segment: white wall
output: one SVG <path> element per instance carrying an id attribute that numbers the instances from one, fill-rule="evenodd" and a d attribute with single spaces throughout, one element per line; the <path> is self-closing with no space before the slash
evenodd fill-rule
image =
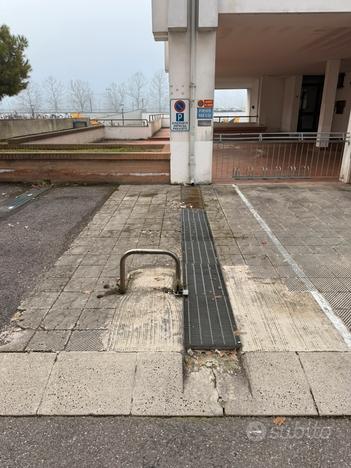
<path id="1" fill-rule="evenodd" d="M 279 13 L 296 12 L 351 12 L 351 5 L 349 0 L 278 0 L 218 0 L 219 4 L 219 13 L 262 13 L 275 12 Z"/>
<path id="2" fill-rule="evenodd" d="M 141 127 L 125 126 L 127 127 L 118 126 L 114 127 L 106 126 L 104 135 L 105 139 L 124 140 L 141 140 L 150 138 L 161 129 L 162 119 L 158 119 L 154 121 L 149 123 L 149 126 L 145 127 Z"/>
<path id="3" fill-rule="evenodd" d="M 97 142 L 103 139 L 105 135 L 104 131 L 104 127 L 100 127 L 94 128 L 93 127 L 88 130 L 80 131 L 75 131 L 71 133 L 48 137 L 49 138 L 42 138 L 35 140 L 31 140 L 25 144 L 87 144 Z"/>
<path id="4" fill-rule="evenodd" d="M 351 113 L 351 72 L 347 72 L 345 77 L 344 88 L 337 89 L 336 100 L 346 100 L 346 106 L 343 114 L 338 114 L 334 113 L 333 121 L 332 126 L 332 132 L 346 132 L 348 126 L 350 111 Z"/>
<path id="5" fill-rule="evenodd" d="M 270 77 L 266 76 L 261 78 L 261 80 L 259 111 L 258 113 L 259 117 L 259 123 L 267 127 L 267 131 L 272 132 L 277 132 L 281 130 L 282 115 L 285 86 L 285 79 L 278 77 Z"/>
<path id="6" fill-rule="evenodd" d="M 285 132 L 295 132 L 297 131 L 300 103 L 302 80 L 302 76 L 292 76 L 285 79 L 284 88 L 284 95 L 282 111 L 281 130 Z"/>

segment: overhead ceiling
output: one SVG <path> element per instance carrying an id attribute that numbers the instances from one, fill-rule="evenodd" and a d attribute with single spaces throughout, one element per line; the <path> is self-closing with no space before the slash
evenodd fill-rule
<path id="1" fill-rule="evenodd" d="M 258 77 L 264 75 L 317 74 L 324 73 L 326 60 L 342 59 L 344 71 L 351 71 L 351 13 L 339 13 L 335 14 L 323 13 L 319 14 L 222 14 L 219 18 L 219 27 L 217 36 L 216 81 L 238 77 Z"/>

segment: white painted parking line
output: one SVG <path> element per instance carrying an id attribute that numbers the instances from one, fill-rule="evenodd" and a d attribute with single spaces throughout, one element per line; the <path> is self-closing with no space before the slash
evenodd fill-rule
<path id="1" fill-rule="evenodd" d="M 351 349 L 351 334 L 347 328 L 337 315 L 334 312 L 330 304 L 321 293 L 317 290 L 312 282 L 308 279 L 303 271 L 291 256 L 272 231 L 269 226 L 259 214 L 237 185 L 233 185 L 233 187 L 241 199 L 263 230 L 269 237 L 277 249 L 296 274 L 304 284 L 312 296 L 318 304 L 324 313 L 342 337 L 347 346 Z"/>

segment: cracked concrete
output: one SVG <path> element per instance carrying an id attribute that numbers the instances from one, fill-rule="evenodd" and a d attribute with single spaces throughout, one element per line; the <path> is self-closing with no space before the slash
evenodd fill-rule
<path id="1" fill-rule="evenodd" d="M 161 416 L 290 415 L 351 415 L 351 406 L 349 398 L 351 355 L 328 324 L 322 323 L 317 309 L 306 310 L 311 304 L 284 261 L 229 189 L 205 187 L 203 192 L 219 258 L 224 269 L 234 311 L 239 322 L 244 352 L 240 355 L 224 352 L 183 354 L 182 301 L 165 292 L 171 283 L 173 266 L 170 260 L 161 258 L 131 258 L 128 266 L 131 276 L 129 295 L 104 294 L 114 288 L 119 271 L 119 260 L 124 251 L 133 247 L 165 247 L 181 255 L 180 236 L 180 187 L 122 187 L 114 193 L 48 274 L 33 294 L 18 310 L 9 328 L 0 334 L 0 370 L 3 378 L 0 384 L 0 414 L 7 415 L 138 415 Z M 293 251 L 295 247 L 307 249 L 305 270 L 325 294 L 330 293 L 330 280 L 343 294 L 348 287 L 346 262 L 330 276 L 330 267 L 313 268 L 314 255 L 321 259 L 320 246 L 330 247 L 347 259 L 347 251 L 339 228 L 336 237 L 314 236 L 319 223 L 308 226 L 308 217 L 302 219 L 308 235 L 304 241 L 301 226 L 299 236 L 288 235 L 282 224 L 290 219 L 274 219 L 272 228 L 282 230 L 281 241 Z M 260 307 L 260 316 L 249 296 L 241 303 L 236 293 L 242 287 L 246 291 L 250 288 L 268 303 L 268 299 L 277 298 L 267 307 Z M 347 304 L 344 297 L 335 296 L 336 303 L 343 307 Z M 330 259 L 330 250 L 323 253 Z M 286 308 L 286 299 L 292 307 Z"/>

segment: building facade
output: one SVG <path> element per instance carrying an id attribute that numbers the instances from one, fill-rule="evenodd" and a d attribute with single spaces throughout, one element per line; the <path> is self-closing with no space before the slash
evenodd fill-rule
<path id="1" fill-rule="evenodd" d="M 248 108 L 253 121 L 267 132 L 317 132 L 324 135 L 333 132 L 351 132 L 351 2 L 347 0 L 254 0 L 152 0 L 153 12 L 153 31 L 155 40 L 165 42 L 165 68 L 169 72 L 172 127 L 171 132 L 171 182 L 176 183 L 212 183 L 213 135 L 213 103 L 215 89 L 248 89 Z M 350 144 L 346 142 L 339 179 L 350 183 Z M 320 145 L 329 144 L 319 140 Z"/>

